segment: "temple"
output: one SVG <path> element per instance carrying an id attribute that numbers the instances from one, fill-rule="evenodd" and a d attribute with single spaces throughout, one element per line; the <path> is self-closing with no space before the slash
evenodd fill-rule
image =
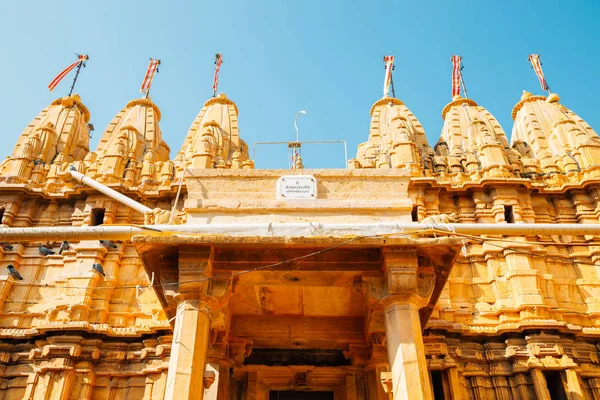
<path id="1" fill-rule="evenodd" d="M 148 97 L 129 101 L 107 126 L 95 151 L 89 149 L 90 112 L 78 94 L 56 99 L 26 127 L 10 155 L 0 165 L 0 398 L 5 399 L 216 399 L 220 400 L 559 399 L 600 399 L 600 234 L 578 233 L 571 225 L 600 223 L 600 137 L 586 122 L 561 103 L 558 95 L 539 96 L 524 92 L 512 110 L 514 124 L 510 140 L 494 116 L 474 100 L 456 95 L 442 111 L 443 126 L 437 143 L 429 145 L 423 126 L 402 100 L 387 95 L 373 103 L 368 134 L 345 169 L 256 170 L 240 131 L 237 105 L 223 93 L 204 103 L 174 157 L 161 135 L 159 106 Z M 570 226 L 568 234 L 531 229 L 517 235 L 507 229 L 548 224 Z M 463 225 L 497 228 L 489 233 L 463 234 L 453 228 Z M 305 198 L 300 190 L 307 186 L 312 190 Z"/>

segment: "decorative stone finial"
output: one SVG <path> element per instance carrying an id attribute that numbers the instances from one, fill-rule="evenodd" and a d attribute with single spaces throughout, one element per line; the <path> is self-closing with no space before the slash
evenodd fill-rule
<path id="1" fill-rule="evenodd" d="M 555 93 L 550 93 L 552 94 L 549 94 L 546 100 L 546 102 L 551 103 L 557 103 L 560 101 L 560 97 Z"/>
<path id="2" fill-rule="evenodd" d="M 530 92 L 523 90 L 522 97 L 521 95 L 521 100 L 524 100 L 532 96 L 532 94 Z"/>

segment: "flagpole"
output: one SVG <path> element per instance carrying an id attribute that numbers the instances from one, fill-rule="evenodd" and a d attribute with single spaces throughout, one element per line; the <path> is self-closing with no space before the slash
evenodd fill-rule
<path id="1" fill-rule="evenodd" d="M 467 98 L 469 97 L 467 92 L 463 77 L 462 72 L 462 65 L 461 68 L 459 72 L 460 80 L 463 89 L 464 95 L 465 93 L 465 98 Z"/>
<path id="2" fill-rule="evenodd" d="M 217 96 L 216 95 L 218 90 L 218 78 L 220 70 L 220 67 L 222 63 L 222 54 L 220 53 L 216 53 L 215 58 L 215 63 L 214 61 L 215 67 L 215 71 L 213 81 L 213 98 Z"/>
<path id="3" fill-rule="evenodd" d="M 550 88 L 544 75 L 542 67 L 541 59 L 539 54 L 529 54 L 528 60 L 532 65 L 532 67 L 537 76 L 540 83 L 541 89 L 547 91 L 549 96 L 551 93 Z"/>
<path id="4" fill-rule="evenodd" d="M 147 99 L 148 99 L 150 90 L 151 88 L 151 81 L 149 85 L 144 98 Z M 159 72 L 158 68 L 160 64 L 160 60 L 157 60 L 157 63 L 155 69 L 155 73 L 157 73 Z M 150 57 L 151 63 L 153 59 Z M 153 72 L 152 78 L 154 77 L 154 73 Z"/>
<path id="5" fill-rule="evenodd" d="M 85 61 L 82 61 L 78 64 L 76 74 L 73 81 L 72 85 L 69 92 L 68 97 L 70 97 L 71 96 L 75 86 L 79 74 L 82 67 L 82 66 L 86 66 L 84 64 Z M 87 61 L 90 58 L 86 58 Z M 78 54 L 77 56 L 79 57 L 80 55 Z"/>

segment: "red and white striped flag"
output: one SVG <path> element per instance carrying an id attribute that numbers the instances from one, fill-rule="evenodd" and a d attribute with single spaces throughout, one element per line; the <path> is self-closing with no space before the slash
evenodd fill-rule
<path id="1" fill-rule="evenodd" d="M 452 72 L 452 98 L 457 95 L 460 95 L 460 91 L 461 69 L 461 61 L 462 57 L 457 55 L 452 55 L 451 60 L 453 65 Z"/>
<path id="2" fill-rule="evenodd" d="M 52 80 L 48 86 L 48 89 L 51 91 L 56 87 L 65 76 L 81 63 L 83 63 L 88 59 L 88 55 L 79 55 L 77 61 L 67 67 L 62 71 Z"/>
<path id="3" fill-rule="evenodd" d="M 212 90 L 213 88 L 213 97 L 215 97 L 217 92 L 218 84 L 218 79 L 220 68 L 222 64 L 222 54 L 218 52 L 215 56 L 215 70 Z"/>
<path id="4" fill-rule="evenodd" d="M 158 67 L 160 64 L 160 60 L 150 58 L 150 62 L 146 73 L 140 89 L 140 93 L 146 94 L 149 92 L 155 73 L 158 72 Z"/>
<path id="5" fill-rule="evenodd" d="M 386 69 L 384 82 L 383 93 L 384 97 L 389 95 L 389 88 L 391 80 L 394 61 L 394 56 L 385 56 L 384 55 L 383 60 L 385 64 L 385 71 Z"/>
<path id="6" fill-rule="evenodd" d="M 544 76 L 544 75 L 541 64 L 540 57 L 538 54 L 531 54 L 528 59 L 531 63 L 534 70 L 539 80 L 542 90 L 549 91 L 550 89 Z"/>

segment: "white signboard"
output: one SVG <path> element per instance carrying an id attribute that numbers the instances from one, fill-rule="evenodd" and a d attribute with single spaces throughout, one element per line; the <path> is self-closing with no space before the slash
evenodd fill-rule
<path id="1" fill-rule="evenodd" d="M 317 182 L 315 177 L 311 175 L 287 175 L 279 178 L 277 182 L 277 199 L 317 199 Z"/>

